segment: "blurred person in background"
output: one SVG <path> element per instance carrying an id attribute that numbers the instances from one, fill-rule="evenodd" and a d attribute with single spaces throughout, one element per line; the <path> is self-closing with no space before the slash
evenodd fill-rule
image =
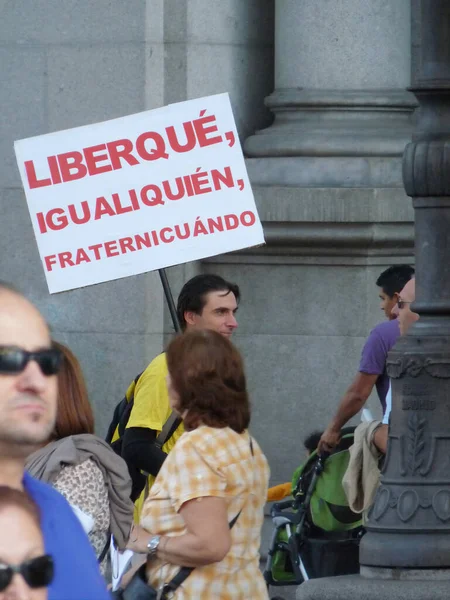
<path id="1" fill-rule="evenodd" d="M 358 372 L 353 381 L 345 393 L 340 402 L 335 415 L 324 432 L 318 444 L 318 453 L 329 452 L 338 444 L 341 437 L 341 430 L 349 420 L 363 408 L 374 387 L 377 391 L 383 414 L 386 412 L 386 399 L 389 388 L 389 378 L 386 372 L 386 362 L 387 354 L 396 342 L 400 334 L 399 325 L 395 315 L 392 310 L 396 303 L 400 292 L 405 285 L 414 275 L 414 268 L 408 265 L 394 265 L 383 271 L 377 279 L 376 284 L 379 289 L 380 307 L 388 320 L 375 326 L 369 335 L 363 348 Z"/>
<path id="2" fill-rule="evenodd" d="M 40 313 L 24 296 L 7 284 L 0 282 L 0 484 L 23 492 L 38 505 L 41 516 L 41 525 L 46 553 L 52 555 L 55 565 L 54 577 L 48 588 L 48 600 L 105 600 L 109 598 L 104 580 L 101 576 L 93 550 L 78 520 L 63 496 L 47 484 L 32 477 L 25 470 L 25 461 L 28 456 L 47 442 L 55 426 L 57 403 L 57 374 L 61 365 L 61 353 L 52 346 L 48 326 Z"/>
<path id="3" fill-rule="evenodd" d="M 419 320 L 419 314 L 412 311 L 411 306 L 415 299 L 415 280 L 413 277 L 405 286 L 401 291 L 396 304 L 392 310 L 393 314 L 397 317 L 399 324 L 400 332 L 402 336 L 406 334 L 413 323 Z M 388 438 L 388 428 L 392 404 L 392 392 L 390 386 L 387 398 L 387 406 L 382 425 L 375 431 L 374 438 L 374 443 L 383 454 L 386 454 Z"/>
<path id="4" fill-rule="evenodd" d="M 184 431 L 182 419 L 176 419 L 170 435 L 161 447 L 157 441 L 157 437 L 172 417 L 166 380 L 167 372 L 166 354 L 162 353 L 153 360 L 136 381 L 133 381 L 127 391 L 127 397 L 134 395 L 133 405 L 123 438 L 123 449 L 121 454 L 129 466 L 130 472 L 136 469 L 149 474 L 146 487 L 136 502 L 135 520 L 139 523 L 139 517 L 144 499 L 163 463 Z M 230 339 L 238 326 L 236 316 L 240 299 L 240 291 L 237 285 L 227 281 L 218 275 L 206 273 L 197 275 L 186 282 L 179 295 L 177 303 L 177 315 L 182 331 L 211 329 Z M 117 440 L 117 434 L 112 440 Z"/>
<path id="5" fill-rule="evenodd" d="M 45 554 L 43 536 L 41 531 L 39 510 L 37 506 L 26 493 L 6 486 L 0 486 L 0 600 L 48 600 L 48 586 L 53 579 L 54 566 L 52 557 Z"/>
<path id="6" fill-rule="evenodd" d="M 58 377 L 58 397 L 56 422 L 48 443 L 27 458 L 26 467 L 30 474 L 41 480 L 49 483 L 65 497 L 72 507 L 89 538 L 100 564 L 102 574 L 109 579 L 108 554 L 111 533 L 120 549 L 124 549 L 127 543 L 132 524 L 134 506 L 130 499 L 131 481 L 126 463 L 114 453 L 108 444 L 94 434 L 94 418 L 80 364 L 69 348 L 57 342 L 53 342 L 53 346 L 62 354 L 62 362 Z"/>

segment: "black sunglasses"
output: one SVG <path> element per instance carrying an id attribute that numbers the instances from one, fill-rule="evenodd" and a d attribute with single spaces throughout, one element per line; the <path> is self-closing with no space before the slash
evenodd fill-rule
<path id="1" fill-rule="evenodd" d="M 405 301 L 400 298 L 398 298 L 397 301 L 397 305 L 399 309 L 403 309 L 407 304 L 411 304 L 413 302 L 407 301 Z"/>
<path id="2" fill-rule="evenodd" d="M 52 557 L 48 555 L 44 555 L 27 561 L 19 565 L 10 565 L 0 562 L 0 592 L 4 591 L 11 583 L 14 574 L 21 574 L 27 584 L 31 588 L 39 588 L 44 587 L 51 583 L 54 573 L 54 565 Z"/>
<path id="3" fill-rule="evenodd" d="M 0 346 L 0 373 L 4 374 L 21 373 L 25 368 L 31 359 L 37 362 L 43 374 L 47 376 L 54 375 L 59 371 L 62 361 L 62 355 L 60 351 L 54 348 L 41 350 L 34 352 L 29 352 L 18 347 L 12 346 Z"/>

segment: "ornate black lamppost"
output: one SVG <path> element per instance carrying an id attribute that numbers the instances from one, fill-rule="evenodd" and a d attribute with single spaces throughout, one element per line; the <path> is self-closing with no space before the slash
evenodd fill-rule
<path id="1" fill-rule="evenodd" d="M 420 103 L 416 128 L 412 143 L 406 147 L 403 160 L 403 174 L 406 193 L 412 197 L 415 213 L 416 298 L 412 309 L 420 314 L 420 319 L 396 345 L 388 359 L 388 373 L 392 379 L 393 401 L 387 457 L 375 503 L 369 518 L 368 532 L 362 541 L 360 552 L 361 574 L 370 576 L 385 575 L 423 578 L 432 574 L 433 578 L 450 578 L 450 4 L 449 0 L 413 0 L 412 8 L 420 13 L 421 43 L 417 80 L 412 90 Z"/>

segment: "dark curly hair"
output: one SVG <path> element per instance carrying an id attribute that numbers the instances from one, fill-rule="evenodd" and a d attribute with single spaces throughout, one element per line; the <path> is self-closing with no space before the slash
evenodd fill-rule
<path id="1" fill-rule="evenodd" d="M 174 389 L 179 396 L 179 404 L 176 410 L 182 414 L 188 411 L 183 420 L 186 430 L 191 430 L 203 425 L 220 428 L 229 427 L 239 433 L 248 428 L 250 417 L 250 407 L 242 358 L 237 350 L 229 340 L 213 330 L 193 330 L 178 336 L 172 340 L 167 349 L 167 358 L 168 368 Z"/>
<path id="2" fill-rule="evenodd" d="M 177 305 L 177 314 L 179 322 L 183 331 L 186 329 L 185 312 L 191 311 L 197 314 L 201 315 L 207 300 L 207 294 L 214 292 L 225 292 L 224 296 L 233 293 L 236 299 L 237 304 L 239 304 L 240 298 L 240 292 L 239 287 L 235 284 L 227 281 L 218 275 L 210 274 L 200 274 L 190 279 L 183 287 L 179 295 Z"/>

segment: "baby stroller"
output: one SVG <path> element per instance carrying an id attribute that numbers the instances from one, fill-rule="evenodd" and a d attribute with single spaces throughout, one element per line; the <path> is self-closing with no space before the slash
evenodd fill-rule
<path id="1" fill-rule="evenodd" d="M 326 457 L 320 457 L 315 451 L 310 455 L 306 462 L 295 471 L 292 482 L 292 493 L 293 499 L 275 503 L 272 507 L 271 514 L 274 528 L 269 549 L 264 575 L 268 587 L 277 586 L 298 585 L 310 579 L 323 577 L 359 573 L 359 542 L 363 532 L 361 516 L 350 510 L 342 485 L 342 479 L 349 461 L 348 448 L 353 444 L 353 434 L 346 434 L 331 454 Z"/>

